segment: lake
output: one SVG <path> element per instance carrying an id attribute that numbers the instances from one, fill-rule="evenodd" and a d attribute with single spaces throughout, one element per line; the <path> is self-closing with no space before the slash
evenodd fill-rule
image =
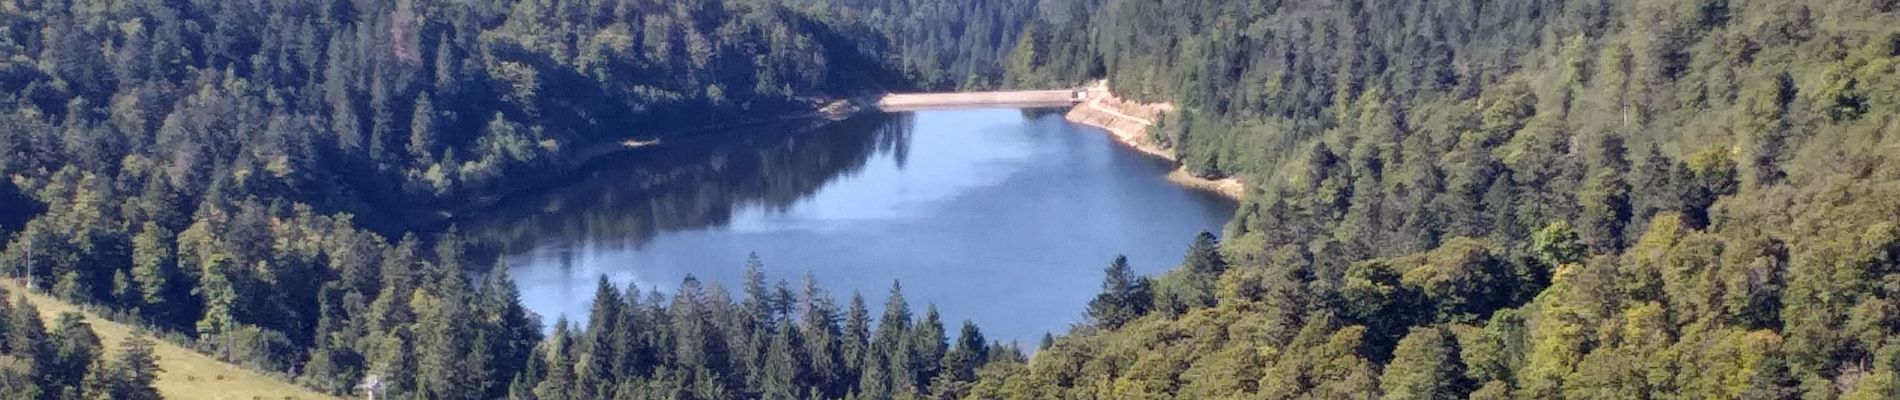
<path id="1" fill-rule="evenodd" d="M 628 151 L 458 222 L 460 230 L 508 263 L 527 306 L 551 325 L 558 314 L 584 321 L 599 276 L 669 293 L 687 275 L 722 284 L 737 297 L 748 253 L 764 260 L 769 283 L 783 278 L 799 289 L 805 273 L 812 272 L 842 308 L 859 291 L 878 316 L 893 281 L 901 281 L 913 314 L 921 317 L 925 304 L 936 304 L 953 336 L 959 320 L 975 320 L 990 339 L 1032 344 L 1045 332 L 1061 333 L 1083 319 L 1087 302 L 1099 291 L 1103 268 L 1118 254 L 1126 254 L 1135 270 L 1152 275 L 1178 264 L 1194 234 L 1204 230 L 1218 233 L 1237 207 L 1230 199 L 1174 185 L 1164 177 L 1174 166 L 1123 146 L 1099 129 L 1068 123 L 1059 114 L 1007 109 L 980 109 L 862 115 L 816 129 L 751 130 L 698 137 Z"/>

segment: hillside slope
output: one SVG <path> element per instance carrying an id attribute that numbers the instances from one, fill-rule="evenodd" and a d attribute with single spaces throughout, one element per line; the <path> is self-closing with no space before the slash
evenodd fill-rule
<path id="1" fill-rule="evenodd" d="M 1618 1 L 1223 1 L 1124 0 L 1104 3 L 1086 18 L 1038 22 L 1011 56 L 1011 82 L 1075 82 L 1105 78 L 1126 98 L 1177 105 L 1158 125 L 1190 169 L 1204 176 L 1246 176 L 1250 193 L 1220 248 L 1219 268 L 1182 268 L 1145 285 L 1114 276 L 1091 311 L 1140 310 L 1142 318 L 1104 318 L 1057 341 L 1025 365 L 995 366 L 972 398 L 1481 398 L 1886 399 L 1900 394 L 1900 215 L 1900 6 L 1893 1 Z"/>
<path id="2" fill-rule="evenodd" d="M 161 370 L 154 385 L 166 399 L 244 400 L 249 399 L 331 399 L 335 398 L 313 392 L 279 378 L 264 375 L 226 363 L 165 341 L 155 341 L 154 351 Z M 38 309 L 46 323 L 51 324 L 64 312 L 80 312 L 103 343 L 117 344 L 137 331 L 133 327 L 109 320 L 38 292 L 25 292 L 14 280 L 0 280 L 0 288 L 10 295 L 21 294 Z M 117 346 L 108 346 L 107 358 L 116 356 Z"/>

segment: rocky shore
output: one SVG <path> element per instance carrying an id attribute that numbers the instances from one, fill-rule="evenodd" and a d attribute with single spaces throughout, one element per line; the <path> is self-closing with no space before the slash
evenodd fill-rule
<path id="1" fill-rule="evenodd" d="M 1065 116 L 1069 121 L 1101 128 L 1112 134 L 1122 143 L 1149 155 L 1179 163 L 1179 158 L 1173 149 L 1157 141 L 1150 131 L 1163 114 L 1174 109 L 1171 105 L 1163 103 L 1155 104 L 1132 102 L 1114 96 L 1102 82 L 1098 82 L 1089 89 L 1089 98 L 1072 108 Z M 1210 179 L 1194 176 L 1182 166 L 1170 173 L 1168 178 L 1179 184 L 1219 194 L 1238 201 L 1245 195 L 1245 187 L 1240 180 L 1232 177 L 1220 179 Z"/>

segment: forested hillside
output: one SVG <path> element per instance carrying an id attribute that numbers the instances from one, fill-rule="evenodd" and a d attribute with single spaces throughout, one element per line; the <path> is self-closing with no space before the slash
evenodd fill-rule
<path id="1" fill-rule="evenodd" d="M 1209 176 L 1240 175 L 1254 188 L 1221 247 L 1225 268 L 1186 267 L 1148 283 L 1112 273 L 1094 324 L 1059 340 L 1028 363 L 986 369 L 973 398 L 1477 398 L 1890 399 L 1900 394 L 1900 281 L 1900 125 L 1900 3 L 1889 1 L 1208 1 L 1110 0 L 1081 25 L 1041 20 L 1009 59 L 1012 82 L 1071 82 L 1107 77 L 1119 94 L 1181 106 L 1156 134 L 1180 149 L 1189 168 Z M 1181 292 L 1199 303 L 1179 308 Z"/>
<path id="2" fill-rule="evenodd" d="M 153 2 L 9 2 L 0 49 L 6 57 L 0 84 L 8 95 L 3 170 L 33 175 L 19 190 L 33 193 L 65 167 L 119 181 L 117 194 L 174 197 L 190 205 L 204 198 L 281 197 L 311 204 L 322 210 L 398 216 L 416 206 L 453 206 L 548 171 L 577 149 L 596 142 L 810 108 L 804 99 L 854 93 L 884 84 L 899 85 L 882 58 L 884 40 L 872 34 L 852 34 L 868 21 L 827 22 L 772 2 L 537 1 L 499 2 L 362 1 Z"/>
<path id="3" fill-rule="evenodd" d="M 330 394 L 362 393 L 359 386 L 374 382 L 380 398 L 787 398 L 954 388 L 987 360 L 1020 357 L 1011 349 L 987 344 L 973 325 L 950 337 L 933 311 L 916 322 L 895 289 L 876 330 L 861 300 L 845 311 L 822 293 L 767 292 L 750 284 L 740 302 L 690 279 L 668 297 L 607 288 L 586 329 L 527 314 L 503 268 L 472 257 L 455 228 L 432 225 L 440 214 L 472 207 L 572 167 L 590 145 L 694 132 L 696 128 L 809 113 L 819 102 L 882 90 L 953 85 L 1003 52 L 998 45 L 1028 19 L 1027 9 L 933 1 L 852 5 L 767 0 L 261 1 L 0 1 L 0 177 L 0 268 L 7 276 L 243 367 L 271 373 Z M 90 354 L 32 350 L 46 340 L 84 342 L 84 335 L 59 333 L 43 341 L 20 321 L 0 343 L 0 384 L 10 398 L 121 398 L 116 364 L 94 363 Z M 905 55 L 936 54 L 938 48 L 972 55 L 912 62 Z M 9 320 L 34 321 L 29 312 L 0 307 Z"/>
<path id="4" fill-rule="evenodd" d="M 338 395 L 373 380 L 387 398 L 641 399 L 646 398 L 1476 398 L 1889 399 L 1900 395 L 1900 173 L 1900 151 L 1900 2 L 1889 0 L 1290 1 L 1138 0 L 932 0 L 114 1 L 0 1 L 0 263 L 0 271 L 75 303 L 86 303 L 220 358 Z M 419 222 L 557 172 L 587 145 L 810 110 L 815 101 L 894 88 L 1053 87 L 1106 78 L 1122 96 L 1177 105 L 1154 134 L 1199 175 L 1244 177 L 1251 193 L 1224 238 L 1198 237 L 1180 269 L 1158 277 L 1137 277 L 1124 262 L 1110 265 L 1087 323 L 1026 358 L 1014 347 L 987 343 L 973 323 L 952 337 L 933 310 L 916 319 L 895 286 L 879 318 L 855 295 L 844 308 L 814 285 L 769 284 L 755 261 L 739 296 L 689 278 L 667 296 L 602 284 L 586 323 L 549 322 L 525 312 L 503 267 L 472 259 L 454 229 L 410 235 Z M 0 301 L 0 390 L 10 398 L 146 398 L 148 367 L 136 358 L 103 361 L 82 320 L 64 318 L 47 330 L 28 303 Z"/>

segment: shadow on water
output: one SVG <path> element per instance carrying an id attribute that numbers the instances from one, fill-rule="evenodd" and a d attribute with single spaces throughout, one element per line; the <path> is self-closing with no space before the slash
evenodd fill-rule
<path id="1" fill-rule="evenodd" d="M 909 148 L 911 114 L 867 113 L 817 128 L 771 128 L 749 129 L 672 141 L 607 157 L 556 182 L 544 183 L 545 190 L 531 190 L 452 223 L 476 246 L 475 256 L 486 258 L 536 246 L 589 244 L 638 249 L 660 234 L 728 224 L 736 211 L 755 206 L 779 212 L 838 178 L 860 171 L 874 155 L 889 154 L 900 165 L 905 162 Z"/>

